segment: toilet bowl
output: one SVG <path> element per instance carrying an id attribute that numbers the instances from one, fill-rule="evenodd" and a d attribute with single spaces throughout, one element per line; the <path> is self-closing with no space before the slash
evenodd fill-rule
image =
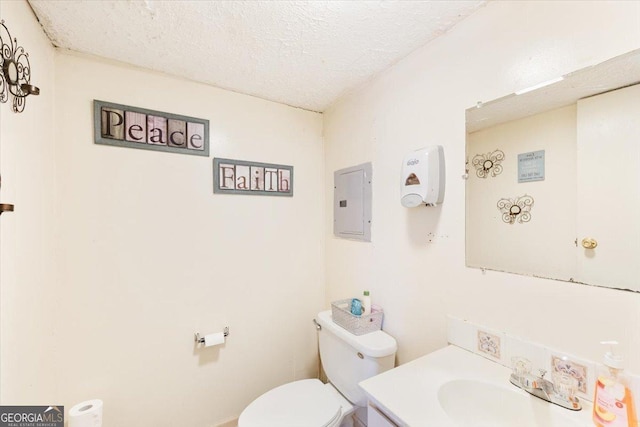
<path id="1" fill-rule="evenodd" d="M 316 379 L 306 379 L 284 384 L 265 393 L 252 402 L 242 413 L 238 422 L 238 427 L 345 427 L 353 424 L 348 422 L 342 425 L 343 420 L 349 417 L 353 411 L 353 406 L 330 384 L 324 384 Z"/>
<path id="2" fill-rule="evenodd" d="M 353 427 L 352 415 L 357 409 L 366 407 L 366 397 L 358 385 L 359 382 L 392 368 L 394 364 L 397 345 L 394 338 L 382 331 L 378 331 L 359 336 L 354 335 L 332 322 L 331 311 L 325 311 L 318 314 L 316 321 L 320 326 L 319 335 L 319 346 L 321 362 L 330 382 L 325 384 L 317 379 L 309 379 L 296 381 L 282 385 L 266 392 L 256 399 L 244 409 L 238 420 L 238 427 Z M 359 411 L 366 419 L 366 411 Z M 366 420 L 359 419 L 366 424 Z"/>

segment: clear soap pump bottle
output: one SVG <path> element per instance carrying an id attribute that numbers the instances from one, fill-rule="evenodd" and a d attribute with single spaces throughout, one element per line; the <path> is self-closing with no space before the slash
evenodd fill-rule
<path id="1" fill-rule="evenodd" d="M 595 386 L 595 392 L 593 406 L 593 420 L 595 425 L 599 427 L 637 427 L 637 417 L 634 405 L 634 400 L 629 385 L 629 381 L 623 372 L 624 364 L 624 358 L 614 352 L 614 346 L 619 343 L 615 341 L 603 341 L 601 344 L 610 346 L 610 350 L 606 352 L 603 361 L 603 365 L 599 367 L 598 375 Z"/>

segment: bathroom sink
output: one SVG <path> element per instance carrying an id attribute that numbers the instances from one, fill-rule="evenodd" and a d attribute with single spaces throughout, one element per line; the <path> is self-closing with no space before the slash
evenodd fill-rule
<path id="1" fill-rule="evenodd" d="M 582 410 L 573 411 L 540 399 L 513 385 L 509 381 L 511 369 L 481 356 L 452 345 L 436 351 L 359 383 L 371 404 L 400 427 L 587 427 L 593 427 L 591 416 L 592 405 L 589 401 L 581 400 Z"/>
<path id="2" fill-rule="evenodd" d="M 567 410 L 548 403 L 511 386 L 507 381 L 505 386 L 473 380 L 461 379 L 446 382 L 439 387 L 438 394 L 439 403 L 444 411 L 454 423 L 460 426 L 469 427 L 576 427 L 581 426 L 562 412 Z"/>

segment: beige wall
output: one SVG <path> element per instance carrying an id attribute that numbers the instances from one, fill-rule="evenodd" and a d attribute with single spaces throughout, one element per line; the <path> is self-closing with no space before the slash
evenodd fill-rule
<path id="1" fill-rule="evenodd" d="M 55 105 L 57 182 L 59 294 L 63 314 L 58 321 L 59 365 L 65 377 L 59 388 L 65 404 L 96 397 L 105 400 L 105 424 L 126 426 L 144 412 L 145 426 L 178 425 L 209 426 L 236 416 L 252 399 L 272 387 L 293 380 L 317 375 L 316 335 L 310 319 L 322 308 L 324 296 L 323 267 L 323 187 L 321 115 L 271 102 L 96 59 L 61 53 L 56 56 L 56 101 Z M 293 165 L 295 177 L 294 198 L 222 195 L 213 195 L 211 158 L 96 145 L 93 140 L 92 101 L 96 99 L 201 118 L 210 119 L 210 156 Z M 193 332 L 220 332 L 225 325 L 230 325 L 230 337 L 223 348 L 194 349 Z"/>
<path id="2" fill-rule="evenodd" d="M 0 202 L 15 204 L 15 212 L 1 214 L 0 226 L 0 404 L 47 404 L 58 402 L 57 379 L 63 374 L 55 364 L 58 331 L 54 327 L 60 313 L 59 293 L 54 276 L 55 261 L 53 255 L 55 216 L 54 201 L 55 179 L 55 143 L 53 139 L 54 77 L 54 50 L 33 15 L 27 3 L 20 1 L 1 1 L 0 14 L 11 34 L 29 55 L 32 77 L 30 82 L 41 89 L 41 95 L 27 97 L 25 112 L 17 114 L 11 110 L 11 98 L 6 104 L 0 104 L 0 171 L 2 175 L 2 188 L 0 192 Z"/>
<path id="3" fill-rule="evenodd" d="M 16 213 L 2 215 L 2 292 L 1 345 L 2 404 L 64 404 L 67 409 L 84 399 L 101 398 L 105 404 L 104 425 L 168 426 L 172 425 L 213 426 L 236 417 L 250 401 L 268 389 L 293 380 L 317 375 L 316 334 L 310 319 L 324 306 L 322 115 L 103 60 L 53 51 L 25 2 L 2 2 L 2 16 L 31 55 L 35 83 L 42 89 L 42 96 L 30 100 L 23 115 L 12 114 L 8 105 L 1 105 L 3 200 L 16 203 Z M 96 99 L 210 119 L 210 158 L 94 145 L 92 101 Z M 212 156 L 294 165 L 294 198 L 213 195 Z M 228 325 L 231 333 L 224 347 L 196 349 L 192 334 L 217 332 Z"/>
<path id="4" fill-rule="evenodd" d="M 357 294 L 363 289 L 371 289 L 372 300 L 385 308 L 385 328 L 399 340 L 398 362 L 403 363 L 446 345 L 445 315 L 449 314 L 530 339 L 593 360 L 601 360 L 600 339 L 611 338 L 623 341 L 630 370 L 640 373 L 640 333 L 635 326 L 640 322 L 640 294 L 489 271 L 465 268 L 465 181 L 461 178 L 465 167 L 465 110 L 479 101 L 485 102 L 640 47 L 640 2 L 518 2 L 492 2 L 443 36 L 398 63 L 362 89 L 340 101 L 325 114 L 326 210 L 330 212 L 331 173 L 335 170 L 368 161 L 373 161 L 373 202 L 372 243 L 362 243 L 333 238 L 330 216 L 325 221 L 327 302 Z M 405 209 L 399 204 L 401 159 L 408 151 L 432 144 L 444 145 L 447 169 L 446 197 L 441 207 Z"/>

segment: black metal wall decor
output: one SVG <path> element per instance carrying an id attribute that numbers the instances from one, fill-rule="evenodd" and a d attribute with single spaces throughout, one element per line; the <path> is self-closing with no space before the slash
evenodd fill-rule
<path id="1" fill-rule="evenodd" d="M 525 194 L 525 195 L 513 199 L 507 198 L 500 199 L 497 203 L 497 208 L 501 211 L 503 222 L 511 224 L 516 222 L 523 223 L 531 221 L 531 209 L 534 203 L 534 199 L 530 196 Z"/>
<path id="2" fill-rule="evenodd" d="M 19 46 L 16 38 L 12 38 L 5 24 L 5 20 L 0 20 L 0 36 L 1 62 L 2 72 L 0 75 L 0 102 L 6 103 L 9 98 L 9 94 L 13 95 L 12 108 L 14 112 L 19 113 L 24 110 L 26 102 L 27 95 L 39 95 L 40 89 L 30 83 L 31 73 L 29 58 L 29 54 L 25 52 L 23 47 Z"/>
<path id="3" fill-rule="evenodd" d="M 476 175 L 480 178 L 486 178 L 489 174 L 494 177 L 500 174 L 503 169 L 501 163 L 504 159 L 505 155 L 503 151 L 496 149 L 495 151 L 485 154 L 479 154 L 474 156 L 472 160 L 472 164 L 476 170 Z"/>

